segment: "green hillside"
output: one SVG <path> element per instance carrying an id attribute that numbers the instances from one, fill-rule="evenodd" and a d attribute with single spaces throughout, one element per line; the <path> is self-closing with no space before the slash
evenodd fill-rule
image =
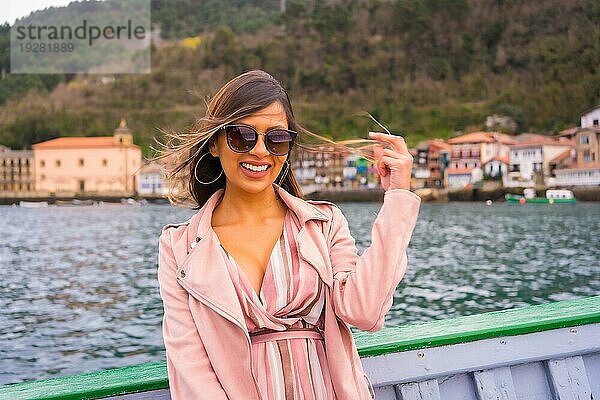
<path id="1" fill-rule="evenodd" d="M 205 0 L 201 2 L 153 0 L 152 21 L 161 28 L 163 44 L 152 52 L 152 73 L 148 75 L 115 75 L 114 83 L 100 76 L 18 75 L 7 74 L 0 81 L 0 143 L 16 148 L 29 147 L 31 143 L 61 135 L 101 135 L 111 133 L 123 115 L 136 134 L 135 141 L 144 145 L 145 153 L 159 129 L 183 129 L 204 111 L 202 98 L 211 94 L 230 77 L 252 68 L 262 68 L 277 77 L 288 90 L 300 121 L 310 129 L 334 137 L 363 136 L 375 126 L 356 114 L 367 110 L 392 130 L 406 136 L 409 146 L 426 137 L 450 137 L 456 132 L 482 128 L 486 116 L 495 113 L 508 115 L 518 123 L 518 131 L 531 131 L 549 134 L 577 124 L 580 112 L 600 102 L 600 3 L 594 0 L 534 1 L 470 0 L 417 0 L 287 1 L 285 14 L 279 13 L 279 1 Z M 0 68 L 9 71 L 7 48 L 8 26 L 0 28 Z M 180 39 L 200 35 L 199 46 Z"/>

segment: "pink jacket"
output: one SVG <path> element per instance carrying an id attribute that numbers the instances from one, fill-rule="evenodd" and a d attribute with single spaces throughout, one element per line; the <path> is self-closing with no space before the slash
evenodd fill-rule
<path id="1" fill-rule="evenodd" d="M 211 225 L 212 212 L 224 189 L 219 189 L 187 222 L 165 225 L 159 239 L 159 260 L 158 277 L 164 309 L 162 330 L 165 345 L 170 392 L 173 400 L 211 399 L 233 399 L 261 400 L 251 369 L 250 339 L 240 305 L 219 248 L 218 239 Z M 284 202 L 298 216 L 303 226 L 297 236 L 299 256 L 305 268 L 314 268 L 326 285 L 324 338 L 328 365 L 337 399 L 343 400 L 371 400 L 368 378 L 364 371 L 348 324 L 369 332 L 380 330 L 393 301 L 393 295 L 407 268 L 407 249 L 417 219 L 421 200 L 419 196 L 405 189 L 393 189 L 385 192 L 384 201 L 372 228 L 372 244 L 359 256 L 345 216 L 334 203 L 300 199 L 274 184 Z"/>

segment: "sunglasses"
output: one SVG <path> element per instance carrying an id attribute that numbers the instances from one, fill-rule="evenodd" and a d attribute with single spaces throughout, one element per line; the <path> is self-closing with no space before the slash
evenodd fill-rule
<path id="1" fill-rule="evenodd" d="M 230 149 L 235 152 L 240 153 L 244 153 L 248 152 L 254 148 L 258 141 L 258 135 L 263 135 L 265 138 L 265 146 L 270 153 L 277 156 L 282 156 L 289 153 L 297 136 L 297 132 L 291 130 L 280 128 L 274 128 L 269 130 L 265 133 L 258 133 L 254 127 L 248 125 L 236 124 L 224 125 L 223 129 L 226 133 L 227 142 Z"/>

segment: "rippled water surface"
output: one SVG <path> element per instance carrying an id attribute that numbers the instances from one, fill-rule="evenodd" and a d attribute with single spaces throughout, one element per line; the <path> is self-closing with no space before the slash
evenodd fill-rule
<path id="1" fill-rule="evenodd" d="M 111 206 L 103 207 L 53 207 L 42 209 L 0 208 L 0 301 L 0 384 L 74 374 L 165 359 L 161 332 L 162 307 L 156 278 L 158 234 L 165 223 L 186 221 L 195 211 L 165 206 L 151 205 L 146 207 Z M 600 203 L 552 206 L 467 203 L 433 204 L 423 203 L 408 252 L 409 267 L 396 292 L 394 304 L 385 322 L 389 326 L 415 321 L 424 321 L 596 295 L 600 294 L 600 250 L 598 244 L 600 225 Z M 382 204 L 376 203 L 338 203 L 348 220 L 360 254 L 369 246 L 372 223 Z"/>

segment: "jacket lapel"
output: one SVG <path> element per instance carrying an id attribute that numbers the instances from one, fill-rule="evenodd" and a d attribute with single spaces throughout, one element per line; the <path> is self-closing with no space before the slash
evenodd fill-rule
<path id="1" fill-rule="evenodd" d="M 224 193 L 224 188 L 216 191 L 199 211 L 189 219 L 188 227 L 185 234 L 174 244 L 174 250 L 180 267 L 177 277 L 181 285 L 200 301 L 204 302 L 223 316 L 245 329 L 245 322 L 242 310 L 220 249 L 220 242 L 211 225 L 212 215 L 217 202 Z M 330 217 L 323 212 L 317 207 L 289 193 L 274 183 L 273 185 L 282 199 L 302 224 L 297 239 L 299 256 L 316 269 L 322 279 L 328 286 L 332 286 L 332 274 L 327 261 L 324 256 L 328 254 L 327 244 L 319 225 L 308 222 L 312 220 L 330 221 Z"/>

